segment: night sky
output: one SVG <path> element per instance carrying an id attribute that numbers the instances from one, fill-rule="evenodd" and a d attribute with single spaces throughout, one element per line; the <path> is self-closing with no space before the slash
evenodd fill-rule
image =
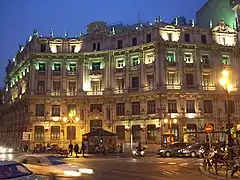
<path id="1" fill-rule="evenodd" d="M 171 22 L 174 17 L 179 16 L 184 16 L 188 19 L 195 19 L 195 14 L 198 9 L 208 1 L 206 0 L 0 0 L 0 41 L 1 39 L 0 48 L 0 65 L 1 69 L 0 74 L 0 86 L 3 86 L 3 81 L 5 74 L 5 69 L 8 59 L 12 59 L 16 54 L 19 43 L 24 45 L 29 36 L 33 31 L 33 29 L 38 29 L 40 35 L 49 36 L 51 31 L 54 30 L 54 34 L 60 36 L 64 36 L 64 32 L 68 31 L 69 36 L 79 36 L 81 30 L 85 33 L 87 24 L 93 21 L 105 21 L 111 25 L 119 23 L 128 24 L 132 24 L 137 23 L 139 13 L 139 19 L 145 22 L 149 21 L 153 22 L 157 16 L 161 16 L 164 21 Z"/>

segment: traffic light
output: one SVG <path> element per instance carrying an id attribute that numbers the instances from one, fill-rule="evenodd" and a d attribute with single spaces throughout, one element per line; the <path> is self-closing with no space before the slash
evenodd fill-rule
<path id="1" fill-rule="evenodd" d="M 100 143 L 104 142 L 103 141 L 101 137 L 100 139 Z"/>

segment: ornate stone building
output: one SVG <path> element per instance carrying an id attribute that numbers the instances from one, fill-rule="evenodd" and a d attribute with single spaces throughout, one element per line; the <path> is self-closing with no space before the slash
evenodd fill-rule
<path id="1" fill-rule="evenodd" d="M 13 61 L 9 61 L 6 71 L 4 101 L 4 105 L 1 109 L 0 144 L 16 147 L 21 147 L 24 143 L 29 143 L 32 149 L 36 144 L 56 144 L 61 147 L 67 147 L 70 141 L 81 143 L 82 135 L 98 128 L 102 128 L 116 133 L 120 142 L 129 143 L 132 137 L 133 142 L 141 142 L 145 144 L 159 144 L 166 143 L 169 139 L 191 141 L 192 136 L 198 141 L 202 141 L 206 138 L 195 132 L 203 132 L 204 124 L 212 124 L 215 131 L 220 131 L 226 124 L 226 94 L 218 82 L 221 70 L 227 66 L 232 70 L 232 83 L 234 87 L 230 97 L 231 115 L 232 122 L 239 123 L 240 110 L 239 101 L 239 83 L 240 61 L 237 32 L 229 27 L 222 20 L 216 27 L 205 29 L 200 29 L 193 24 L 189 26 L 180 26 L 177 22 L 173 25 L 164 23 L 158 18 L 154 24 L 137 24 L 130 26 L 119 25 L 109 26 L 103 22 L 94 22 L 88 25 L 87 33 L 78 37 L 68 37 L 67 33 L 62 37 L 55 37 L 52 31 L 49 37 L 40 36 L 36 30 L 23 47 L 22 45 Z M 23 132 L 29 132 L 31 141 L 22 141 Z"/>

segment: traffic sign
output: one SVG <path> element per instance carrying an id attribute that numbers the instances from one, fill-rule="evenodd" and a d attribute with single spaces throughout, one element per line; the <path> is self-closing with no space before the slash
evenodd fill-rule
<path id="1" fill-rule="evenodd" d="M 25 141 L 30 140 L 31 134 L 31 132 L 23 132 L 22 140 L 27 140 Z"/>
<path id="2" fill-rule="evenodd" d="M 204 129 L 205 131 L 205 132 L 209 133 L 213 132 L 213 126 L 209 124 L 207 124 Z"/>

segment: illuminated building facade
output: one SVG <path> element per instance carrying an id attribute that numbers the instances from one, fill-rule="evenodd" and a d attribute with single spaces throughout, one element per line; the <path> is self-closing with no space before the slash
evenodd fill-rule
<path id="1" fill-rule="evenodd" d="M 36 30 L 24 47 L 20 47 L 19 51 L 13 61 L 10 61 L 6 69 L 4 105 L 1 111 L 1 143 L 14 147 L 21 147 L 25 143 L 29 143 L 31 148 L 39 144 L 56 144 L 61 147 L 67 147 L 70 141 L 81 143 L 82 135 L 98 128 L 102 128 L 116 133 L 120 142 L 129 143 L 132 136 L 134 142 L 142 142 L 142 144 L 163 144 L 172 137 L 176 140 L 192 141 L 190 137 L 195 137 L 197 141 L 202 141 L 201 137 L 193 132 L 201 132 L 206 124 L 212 124 L 215 131 L 219 131 L 225 124 L 226 116 L 225 109 L 226 95 L 218 81 L 222 69 L 226 66 L 231 67 L 233 90 L 231 98 L 232 122 L 239 123 L 240 107 L 238 92 L 240 83 L 239 78 L 240 58 L 236 31 L 228 26 L 222 20 L 217 26 L 212 28 L 202 29 L 195 27 L 194 23 L 190 26 L 170 25 L 158 20 L 153 24 L 138 24 L 130 26 L 119 25 L 115 26 L 108 26 L 103 22 L 94 22 L 88 25 L 87 33 L 78 37 L 68 37 L 67 33 L 62 37 L 54 37 L 53 31 L 49 37 L 41 37 Z M 31 134 L 30 141 L 22 141 L 22 132 L 27 132 Z"/>

